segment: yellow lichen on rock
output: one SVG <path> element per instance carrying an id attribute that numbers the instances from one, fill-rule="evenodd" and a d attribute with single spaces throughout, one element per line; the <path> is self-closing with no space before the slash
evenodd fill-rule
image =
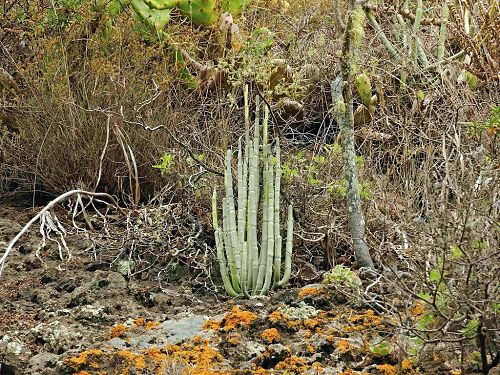
<path id="1" fill-rule="evenodd" d="M 223 319 L 219 321 L 209 320 L 206 321 L 203 327 L 205 329 L 219 330 L 228 331 L 233 330 L 239 327 L 245 327 L 250 325 L 257 317 L 257 315 L 249 311 L 243 310 L 238 306 L 234 306 L 231 311 L 226 314 Z"/>
<path id="2" fill-rule="evenodd" d="M 345 353 L 353 349 L 352 345 L 350 344 L 348 340 L 344 339 L 340 339 L 336 344 L 336 349 L 341 353 Z"/>
<path id="3" fill-rule="evenodd" d="M 260 336 L 263 339 L 268 343 L 271 343 L 276 342 L 280 339 L 280 335 L 278 330 L 275 328 L 270 328 L 263 331 Z"/>
<path id="4" fill-rule="evenodd" d="M 398 374 L 397 367 L 392 365 L 387 364 L 383 364 L 381 365 L 377 365 L 376 368 L 381 374 L 386 375 L 396 375 Z"/>
<path id="5" fill-rule="evenodd" d="M 309 296 L 314 296 L 320 294 L 322 291 L 320 287 L 306 287 L 308 286 L 301 288 L 298 294 L 299 297 L 302 298 Z"/>
<path id="6" fill-rule="evenodd" d="M 73 357 L 68 359 L 67 362 L 70 366 L 74 368 L 78 368 L 82 366 L 87 364 L 90 359 L 95 359 L 103 355 L 104 354 L 102 350 L 96 349 L 91 349 L 80 353 L 77 357 Z"/>
<path id="7" fill-rule="evenodd" d="M 127 329 L 124 325 L 120 324 L 112 327 L 110 333 L 110 338 L 116 338 L 123 337 Z"/>

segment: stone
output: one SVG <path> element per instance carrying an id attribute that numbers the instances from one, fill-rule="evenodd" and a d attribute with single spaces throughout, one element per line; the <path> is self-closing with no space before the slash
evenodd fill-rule
<path id="1" fill-rule="evenodd" d="M 76 346 L 82 339 L 82 334 L 72 330 L 57 320 L 49 323 L 41 323 L 31 329 L 31 334 L 34 336 L 35 340 L 40 340 L 46 343 L 46 349 L 56 353 L 65 351 Z"/>
<path id="2" fill-rule="evenodd" d="M 27 362 L 32 354 L 31 350 L 23 342 L 16 338 L 8 335 L 5 335 L 0 341 L 0 374 L 20 374 L 24 372 Z"/>
<path id="3" fill-rule="evenodd" d="M 53 353 L 44 352 L 34 356 L 30 359 L 28 363 L 29 369 L 29 373 L 34 374 L 55 374 L 55 369 L 58 364 L 60 356 Z"/>
<path id="4" fill-rule="evenodd" d="M 131 330 L 126 330 L 126 339 L 117 338 L 113 338 L 106 343 L 115 349 L 125 349 L 133 351 L 138 351 L 152 347 L 161 347 L 170 344 L 178 344 L 183 342 L 196 336 L 203 337 L 208 337 L 212 333 L 202 329 L 207 317 L 199 315 L 193 315 L 177 320 L 168 320 L 159 324 L 155 327 L 149 329 Z"/>

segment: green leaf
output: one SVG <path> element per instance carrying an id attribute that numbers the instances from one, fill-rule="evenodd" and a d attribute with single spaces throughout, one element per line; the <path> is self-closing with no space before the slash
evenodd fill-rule
<path id="1" fill-rule="evenodd" d="M 160 164 L 154 165 L 151 167 L 162 170 L 162 174 L 166 174 L 170 173 L 170 170 L 173 164 L 173 157 L 174 156 L 169 153 L 167 153 L 163 155 L 163 156 Z"/>
<path id="2" fill-rule="evenodd" d="M 474 337 L 477 333 L 478 328 L 479 324 L 479 320 L 477 319 L 472 319 L 467 322 L 463 329 L 460 330 L 460 332 L 464 334 L 466 337 L 470 338 Z"/>
<path id="3" fill-rule="evenodd" d="M 426 312 L 428 313 L 423 314 L 421 318 L 417 321 L 416 328 L 419 330 L 424 330 L 434 321 L 435 317 L 433 313 L 430 312 Z"/>
<path id="4" fill-rule="evenodd" d="M 463 252 L 462 251 L 458 245 L 452 245 L 450 246 L 451 254 L 453 259 L 459 259 L 463 256 Z"/>
<path id="5" fill-rule="evenodd" d="M 441 279 L 441 274 L 439 270 L 435 268 L 433 270 L 432 268 L 429 274 L 429 277 L 430 281 L 435 282 L 439 282 Z"/>
<path id="6" fill-rule="evenodd" d="M 383 341 L 378 344 L 374 345 L 369 348 L 372 353 L 377 355 L 380 356 L 385 356 L 389 355 L 392 351 L 393 349 L 389 342 L 385 341 Z"/>

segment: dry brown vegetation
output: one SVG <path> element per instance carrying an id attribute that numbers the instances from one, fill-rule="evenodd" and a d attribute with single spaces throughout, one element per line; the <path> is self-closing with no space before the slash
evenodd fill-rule
<path id="1" fill-rule="evenodd" d="M 51 1 L 9 0 L 0 5 L 0 84 L 0 201 L 24 205 L 39 204 L 72 188 L 109 193 L 130 211 L 124 222 L 105 222 L 106 233 L 95 234 L 95 244 L 111 243 L 112 254 L 99 254 L 100 260 L 133 259 L 137 270 L 144 269 L 161 280 L 161 273 L 178 261 L 190 276 L 201 276 L 203 287 L 214 293 L 220 280 L 213 270 L 216 260 L 210 220 L 210 199 L 213 187 L 222 185 L 223 153 L 243 135 L 242 84 L 249 83 L 253 94 L 260 93 L 271 106 L 272 132 L 281 139 L 283 152 L 283 194 L 286 201 L 294 202 L 295 235 L 292 285 L 299 286 L 322 281 L 325 273 L 337 264 L 356 268 L 348 233 L 340 138 L 331 110 L 331 83 L 339 73 L 340 27 L 331 1 L 266 1 L 254 1 L 237 22 L 244 41 L 259 27 L 271 30 L 273 43 L 268 53 L 253 55 L 244 49 L 223 50 L 217 28 L 195 28 L 176 14 L 168 34 L 200 63 L 213 62 L 227 80 L 193 89 L 187 87 L 169 49 L 150 36 L 136 32 L 136 23 L 128 10 L 119 14 L 110 37 L 105 39 L 91 1 L 56 1 L 58 16 L 53 15 Z M 442 373 L 455 369 L 486 372 L 500 361 L 499 319 L 500 223 L 499 154 L 500 124 L 499 101 L 498 0 L 483 0 L 476 5 L 459 0 L 451 11 L 446 46 L 448 58 L 461 50 L 470 55 L 470 63 L 457 59 L 438 66 L 436 56 L 441 1 L 424 1 L 426 21 L 420 32 L 424 50 L 431 56 L 431 68 L 393 59 L 369 25 L 356 69 L 369 75 L 378 98 L 375 112 L 356 123 L 358 162 L 369 245 L 379 274 L 353 294 L 383 317 L 384 325 L 407 336 L 391 336 L 391 344 L 400 354 L 392 354 L 390 368 L 373 370 L 384 374 L 411 373 L 421 364 L 425 374 L 443 357 L 429 359 L 438 352 L 451 363 Z M 398 2 L 382 1 L 373 9 L 382 28 L 391 39 L 393 16 L 402 9 Z M 160 353 L 185 365 L 186 344 Z M 337 338 L 328 345 L 342 353 L 360 352 Z M 474 37 L 463 31 L 466 9 L 478 33 Z M 206 342 L 198 355 L 219 359 Z M 340 286 L 336 299 L 348 303 L 352 297 Z M 166 154 L 171 157 L 163 171 L 155 167 Z M 313 287 L 298 294 L 314 298 L 318 290 Z M 280 336 L 268 330 L 265 338 L 271 342 Z M 401 365 L 410 356 L 415 361 L 404 370 Z M 283 360 L 283 370 L 300 368 Z M 401 83 L 401 69 L 407 72 L 406 84 Z M 341 16 L 345 11 L 345 2 L 338 0 Z M 178 248 L 193 250 L 179 255 Z"/>

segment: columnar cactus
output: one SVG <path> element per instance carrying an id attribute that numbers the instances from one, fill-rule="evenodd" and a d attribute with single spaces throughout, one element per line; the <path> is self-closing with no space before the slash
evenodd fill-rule
<path id="1" fill-rule="evenodd" d="M 394 46 L 376 20 L 375 16 L 369 8 L 365 8 L 365 12 L 369 23 L 375 31 L 391 56 L 399 61 L 405 66 L 409 60 L 407 55 L 410 55 L 415 63 L 419 63 L 422 67 L 427 68 L 432 66 L 420 40 L 419 35 L 421 26 L 424 22 L 423 14 L 424 12 L 422 0 L 417 0 L 416 5 L 413 25 L 410 27 L 399 12 L 396 14 L 394 24 L 394 33 L 396 38 L 401 44 L 401 52 Z M 447 36 L 447 26 L 449 15 L 448 2 L 444 0 L 441 11 L 441 17 L 436 60 L 440 62 L 444 60 L 445 56 L 445 44 Z M 410 13 L 409 6 L 409 1 L 405 1 L 402 7 L 402 11 L 406 13 Z M 462 57 L 457 54 L 455 58 Z M 431 23 L 428 19 L 426 24 Z"/>
<path id="2" fill-rule="evenodd" d="M 246 123 L 245 146 L 243 151 L 240 141 L 238 148 L 237 175 L 237 198 L 234 194 L 232 166 L 232 150 L 227 151 L 225 166 L 225 197 L 222 201 L 222 228 L 218 224 L 217 193 L 214 189 L 212 204 L 213 223 L 220 271 L 226 291 L 233 297 L 242 296 L 246 297 L 266 295 L 271 287 L 275 288 L 285 286 L 290 279 L 293 235 L 293 225 L 292 206 L 288 206 L 287 233 L 285 251 L 285 264 L 283 276 L 281 275 L 282 259 L 282 237 L 280 233 L 280 189 L 281 173 L 279 140 L 276 141 L 275 156 L 271 154 L 271 147 L 267 139 L 267 133 L 269 110 L 266 105 L 263 126 L 262 159 L 260 156 L 260 117 L 258 96 L 256 100 L 257 108 L 252 140 L 250 140 L 249 126 L 248 89 L 245 87 L 245 117 Z M 259 202 L 262 210 L 260 237 L 260 248 L 258 230 Z M 260 201 L 260 178 L 262 174 L 262 198 Z"/>

